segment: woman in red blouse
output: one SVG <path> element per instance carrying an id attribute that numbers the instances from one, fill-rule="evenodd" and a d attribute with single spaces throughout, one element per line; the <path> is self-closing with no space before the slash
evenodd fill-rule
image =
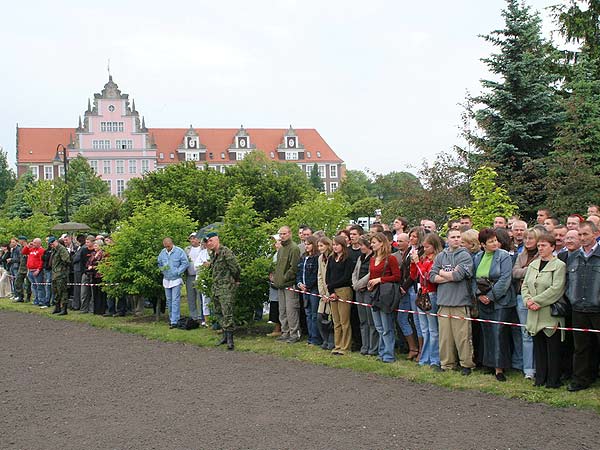
<path id="1" fill-rule="evenodd" d="M 432 306 L 430 313 L 437 313 L 437 299 L 436 295 L 437 285 L 429 281 L 429 273 L 433 265 L 433 261 L 438 254 L 442 252 L 443 248 L 441 239 L 435 233 L 428 233 L 423 241 L 423 247 L 424 253 L 420 258 L 416 251 L 411 252 L 411 264 L 410 271 L 412 279 L 417 281 L 423 294 L 428 293 Z M 439 350 L 439 341 L 438 322 L 437 317 L 428 315 L 420 315 L 419 325 L 423 335 L 423 344 L 421 352 L 418 358 L 419 365 L 430 365 L 433 370 L 441 372 Z"/>
<path id="2" fill-rule="evenodd" d="M 367 286 L 368 290 L 372 291 L 377 288 L 380 284 L 387 283 L 399 283 L 401 278 L 399 266 L 398 262 L 395 256 L 391 254 L 391 244 L 383 233 L 375 233 L 371 238 L 371 244 L 374 255 L 370 260 L 369 271 L 369 280 Z M 372 313 L 375 327 L 379 334 L 379 354 L 378 359 L 386 363 L 391 363 L 395 361 L 395 334 L 394 323 L 395 311 L 386 312 L 373 306 Z"/>

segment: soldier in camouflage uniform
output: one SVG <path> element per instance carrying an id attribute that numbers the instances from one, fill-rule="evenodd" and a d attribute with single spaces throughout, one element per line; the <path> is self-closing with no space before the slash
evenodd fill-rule
<path id="1" fill-rule="evenodd" d="M 28 256 L 21 253 L 20 251 L 19 256 L 19 267 L 15 282 L 16 298 L 15 302 L 29 302 L 31 298 L 31 285 L 27 276 L 28 271 L 27 268 L 27 260 Z M 19 243 L 21 250 L 28 245 L 26 236 L 18 236 Z"/>
<path id="2" fill-rule="evenodd" d="M 206 235 L 207 241 L 206 246 L 210 252 L 210 266 L 212 270 L 213 285 L 212 292 L 212 301 L 216 312 L 221 314 L 221 322 L 220 324 L 223 329 L 223 339 L 217 344 L 220 345 L 227 343 L 228 350 L 234 350 L 233 331 L 234 327 L 233 314 L 235 293 L 240 281 L 241 269 L 237 260 L 231 250 L 220 244 L 218 233 L 212 232 Z"/>
<path id="3" fill-rule="evenodd" d="M 55 302 L 55 308 L 52 314 L 67 315 L 68 299 L 68 289 L 67 285 L 71 263 L 71 258 L 67 249 L 54 237 L 50 237 L 47 242 L 53 250 L 50 259 L 50 263 L 52 274 L 52 290 Z"/>

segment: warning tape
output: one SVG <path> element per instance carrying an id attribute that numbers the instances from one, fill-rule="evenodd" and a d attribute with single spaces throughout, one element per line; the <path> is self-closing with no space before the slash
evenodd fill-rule
<path id="1" fill-rule="evenodd" d="M 393 311 L 398 312 L 407 313 L 411 314 L 454 319 L 491 324 L 496 324 L 517 327 L 526 328 L 525 324 L 500 321 L 460 316 L 448 314 L 434 313 L 422 311 L 417 311 L 402 309 L 396 309 Z M 564 327 L 554 326 L 556 327 L 545 327 L 545 329 L 582 332 L 600 333 L 600 330 L 584 328 Z M 313 295 L 327 300 L 331 298 L 320 294 L 317 294 L 292 288 L 285 288 L 287 290 L 299 293 Z M 342 302 L 372 308 L 371 304 L 352 301 L 339 298 L 332 301 L 340 301 Z"/>
<path id="2" fill-rule="evenodd" d="M 95 284 L 89 283 L 67 283 L 67 286 L 116 286 L 120 284 L 121 283 L 99 283 Z M 53 283 L 49 282 L 44 282 L 40 283 L 29 283 L 32 285 L 50 285 Z"/>

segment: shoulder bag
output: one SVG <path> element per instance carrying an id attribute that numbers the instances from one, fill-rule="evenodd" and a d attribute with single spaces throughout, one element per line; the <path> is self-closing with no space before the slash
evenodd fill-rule
<path id="1" fill-rule="evenodd" d="M 430 297 L 428 292 L 423 293 L 423 287 L 427 287 L 429 281 L 427 279 L 422 272 L 418 264 L 415 264 L 419 273 L 420 277 L 424 280 L 424 286 L 419 287 L 416 300 L 416 306 L 423 311 L 427 312 L 432 309 L 432 305 Z"/>

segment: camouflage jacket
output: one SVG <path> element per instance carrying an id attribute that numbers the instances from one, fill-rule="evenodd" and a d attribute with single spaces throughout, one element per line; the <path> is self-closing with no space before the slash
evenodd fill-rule
<path id="1" fill-rule="evenodd" d="M 59 244 L 52 252 L 51 261 L 52 279 L 55 279 L 68 276 L 70 269 L 71 261 L 71 257 L 67 249 L 63 245 Z"/>
<path id="2" fill-rule="evenodd" d="M 212 271 L 213 285 L 213 290 L 233 288 L 236 283 L 240 281 L 241 269 L 236 257 L 231 250 L 224 246 L 220 246 L 218 252 L 219 253 L 210 252 L 211 259 L 210 263 Z"/>

